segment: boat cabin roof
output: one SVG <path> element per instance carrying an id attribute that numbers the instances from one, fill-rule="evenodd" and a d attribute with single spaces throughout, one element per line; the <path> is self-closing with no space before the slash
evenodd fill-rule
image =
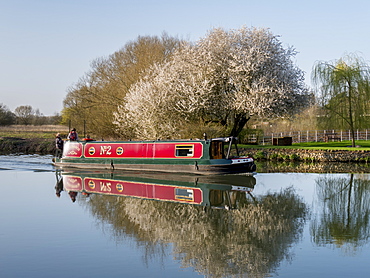
<path id="1" fill-rule="evenodd" d="M 237 141 L 237 137 L 221 137 L 219 138 L 212 138 L 211 141 L 217 141 L 228 142 L 232 141 L 233 142 Z"/>

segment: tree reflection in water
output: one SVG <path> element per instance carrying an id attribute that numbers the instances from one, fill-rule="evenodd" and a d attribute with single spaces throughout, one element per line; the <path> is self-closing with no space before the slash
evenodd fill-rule
<path id="1" fill-rule="evenodd" d="M 368 242 L 370 233 L 370 227 L 369 223 L 370 217 L 370 181 L 363 175 L 348 174 L 348 176 L 343 177 L 343 175 L 337 177 L 333 175 L 320 178 L 316 181 L 316 188 L 321 207 L 320 206 L 321 213 L 318 212 L 312 222 L 311 228 L 311 232 L 314 242 L 320 246 L 327 245 L 340 247 L 351 254 L 356 251 L 362 246 Z"/>
<path id="2" fill-rule="evenodd" d="M 164 258 L 167 243 L 174 243 L 173 256 L 180 261 L 183 267 L 192 267 L 198 272 L 209 277 L 223 277 L 227 276 L 246 277 L 263 277 L 268 276 L 277 269 L 281 261 L 286 260 L 290 261 L 292 257 L 290 246 L 299 240 L 303 227 L 307 210 L 306 206 L 291 187 L 278 193 L 252 198 L 241 192 L 237 192 L 238 209 L 234 210 L 204 209 L 203 207 L 169 202 L 164 202 L 111 196 L 93 195 L 86 199 L 79 198 L 79 202 L 91 212 L 105 228 L 109 227 L 117 242 L 121 241 L 125 237 L 134 237 L 137 243 L 145 246 L 146 253 L 144 258 L 159 257 Z"/>

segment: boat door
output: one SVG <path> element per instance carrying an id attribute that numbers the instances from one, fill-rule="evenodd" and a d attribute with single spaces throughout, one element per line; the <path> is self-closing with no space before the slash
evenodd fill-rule
<path id="1" fill-rule="evenodd" d="M 222 141 L 212 141 L 211 144 L 211 154 L 210 152 L 211 159 L 221 159 L 225 157 L 224 152 L 224 145 Z"/>

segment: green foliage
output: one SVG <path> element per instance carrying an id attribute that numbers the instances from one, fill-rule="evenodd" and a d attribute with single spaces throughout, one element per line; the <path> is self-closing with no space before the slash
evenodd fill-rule
<path id="1" fill-rule="evenodd" d="M 272 160 L 277 160 L 279 156 L 277 153 L 273 153 L 268 157 Z"/>
<path id="2" fill-rule="evenodd" d="M 15 123 L 15 117 L 14 113 L 11 112 L 6 106 L 1 103 L 0 104 L 0 125 L 10 125 Z"/>
<path id="3" fill-rule="evenodd" d="M 370 159 L 370 157 L 368 156 L 364 157 L 362 157 L 360 158 L 360 162 L 362 162 L 369 163 Z"/>
<path id="4" fill-rule="evenodd" d="M 257 144 L 263 136 L 264 135 L 264 131 L 261 129 L 244 128 L 239 134 L 238 136 L 239 140 L 239 142 L 247 144 Z"/>
<path id="5" fill-rule="evenodd" d="M 366 128 L 370 125 L 370 101 L 370 68 L 363 59 L 353 54 L 344 57 L 338 60 L 330 62 L 318 62 L 315 66 L 313 71 L 312 78 L 319 92 L 319 97 L 321 104 L 326 110 L 320 119 L 321 124 L 328 124 L 333 129 L 350 128 L 352 135 L 352 146 L 355 146 L 355 138 L 354 133 L 355 129 Z"/>
<path id="6" fill-rule="evenodd" d="M 302 111 L 296 114 L 289 115 L 268 120 L 264 119 L 256 119 L 252 118 L 250 124 L 261 128 L 260 130 L 265 134 L 269 134 L 273 133 L 277 134 L 281 132 L 287 134 L 292 131 L 309 130 L 318 130 L 318 120 L 321 118 L 317 116 L 322 114 L 322 108 L 315 104 L 315 99 L 314 95 L 310 95 L 311 101 L 311 105 Z"/>
<path id="7" fill-rule="evenodd" d="M 262 160 L 266 158 L 266 155 L 264 151 L 258 151 L 254 157 L 254 158 L 258 160 Z"/>
<path id="8" fill-rule="evenodd" d="M 287 154 L 275 153 L 271 153 L 268 158 L 271 160 L 278 161 L 299 161 L 300 159 L 299 155 L 295 154 Z"/>
<path id="9" fill-rule="evenodd" d="M 281 155 L 281 159 L 286 161 L 290 160 L 290 155 L 286 154 L 281 154 L 280 157 Z"/>
<path id="10" fill-rule="evenodd" d="M 107 57 L 95 59 L 91 64 L 91 70 L 87 73 L 68 89 L 68 93 L 64 101 L 64 106 L 62 114 L 64 124 L 71 124 L 79 130 L 82 130 L 86 123 L 87 132 L 92 132 L 100 136 L 108 137 L 117 136 L 116 127 L 113 123 L 113 114 L 119 110 L 118 105 L 122 104 L 127 93 L 130 89 L 132 85 L 142 78 L 147 70 L 154 64 L 161 63 L 170 57 L 174 51 L 178 48 L 181 42 L 179 39 L 171 37 L 164 33 L 161 37 L 153 36 L 140 36 L 134 41 L 127 43 L 123 48 Z"/>
<path id="11" fill-rule="evenodd" d="M 300 160 L 300 156 L 296 154 L 291 154 L 290 156 L 290 160 L 295 161 L 296 161 Z"/>

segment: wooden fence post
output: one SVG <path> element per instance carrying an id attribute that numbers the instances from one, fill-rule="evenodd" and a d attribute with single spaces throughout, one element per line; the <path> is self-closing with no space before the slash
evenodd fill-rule
<path id="1" fill-rule="evenodd" d="M 274 135 L 274 133 L 272 133 L 271 138 L 271 145 L 273 145 Z"/>

